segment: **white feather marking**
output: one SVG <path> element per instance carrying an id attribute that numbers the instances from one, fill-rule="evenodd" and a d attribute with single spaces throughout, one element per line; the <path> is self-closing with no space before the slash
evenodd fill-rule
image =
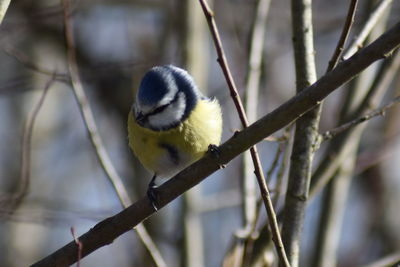
<path id="1" fill-rule="evenodd" d="M 148 123 L 151 128 L 159 129 L 164 128 L 169 126 L 180 122 L 184 114 L 186 107 L 186 98 L 183 92 L 179 92 L 177 98 L 177 100 L 169 105 L 161 112 L 155 114 L 148 117 Z"/>

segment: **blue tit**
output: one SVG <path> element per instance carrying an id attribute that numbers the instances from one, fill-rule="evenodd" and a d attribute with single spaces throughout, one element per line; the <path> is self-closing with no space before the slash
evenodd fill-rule
<path id="1" fill-rule="evenodd" d="M 219 145 L 222 132 L 222 119 L 221 108 L 217 100 L 202 95 L 191 76 L 183 69 L 170 65 L 153 67 L 144 75 L 137 93 L 136 98 L 128 117 L 128 127 L 129 145 L 143 166 L 154 174 L 147 193 L 156 211 L 157 209 L 154 193 L 156 177 L 169 178 L 202 157 L 208 149 L 209 145 Z"/>

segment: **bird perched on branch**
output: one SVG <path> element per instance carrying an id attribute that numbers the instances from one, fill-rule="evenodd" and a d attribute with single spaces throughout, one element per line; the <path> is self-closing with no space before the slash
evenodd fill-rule
<path id="1" fill-rule="evenodd" d="M 203 156 L 208 149 L 210 145 L 219 145 L 222 132 L 222 117 L 220 105 L 216 99 L 207 98 L 201 94 L 191 76 L 183 69 L 170 65 L 153 67 L 144 75 L 137 93 L 136 98 L 128 117 L 128 127 L 129 145 L 144 167 L 155 174 L 149 184 L 147 194 L 155 210 L 157 210 L 156 183 L 156 178 L 169 178 Z"/>

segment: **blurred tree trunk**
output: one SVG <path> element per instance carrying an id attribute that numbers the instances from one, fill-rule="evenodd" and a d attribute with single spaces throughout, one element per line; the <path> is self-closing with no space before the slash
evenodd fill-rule
<path id="1" fill-rule="evenodd" d="M 183 40 L 182 50 L 184 51 L 183 56 L 183 64 L 194 79 L 201 92 L 207 95 L 208 90 L 209 50 L 209 37 L 207 23 L 205 19 L 200 5 L 197 1 L 185 0 L 181 8 L 182 12 Z M 205 266 L 204 257 L 203 230 L 203 225 L 201 219 L 202 215 L 200 210 L 202 195 L 202 186 L 200 184 L 184 194 L 183 201 L 183 218 L 184 232 L 183 236 L 184 240 L 184 248 L 182 253 L 184 253 L 181 266 L 194 267 L 200 267 Z"/>

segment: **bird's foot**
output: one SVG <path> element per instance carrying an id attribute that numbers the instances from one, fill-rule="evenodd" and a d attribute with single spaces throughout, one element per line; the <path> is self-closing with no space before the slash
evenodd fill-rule
<path id="1" fill-rule="evenodd" d="M 207 152 L 211 154 L 211 155 L 215 157 L 214 158 L 218 160 L 220 156 L 220 150 L 218 146 L 213 144 L 211 144 L 208 146 L 208 150 Z M 218 165 L 220 169 L 222 169 L 226 167 L 226 165 L 224 164 L 220 164 Z"/>
<path id="2" fill-rule="evenodd" d="M 219 158 L 220 154 L 220 150 L 218 146 L 213 144 L 211 144 L 208 146 L 208 150 L 207 152 L 214 156 L 214 157 Z"/>
<path id="3" fill-rule="evenodd" d="M 156 175 L 154 175 L 150 182 L 148 186 L 147 193 L 146 193 L 149 200 L 155 212 L 159 211 L 158 210 L 158 193 L 157 191 L 158 187 L 155 182 L 156 178 Z"/>

